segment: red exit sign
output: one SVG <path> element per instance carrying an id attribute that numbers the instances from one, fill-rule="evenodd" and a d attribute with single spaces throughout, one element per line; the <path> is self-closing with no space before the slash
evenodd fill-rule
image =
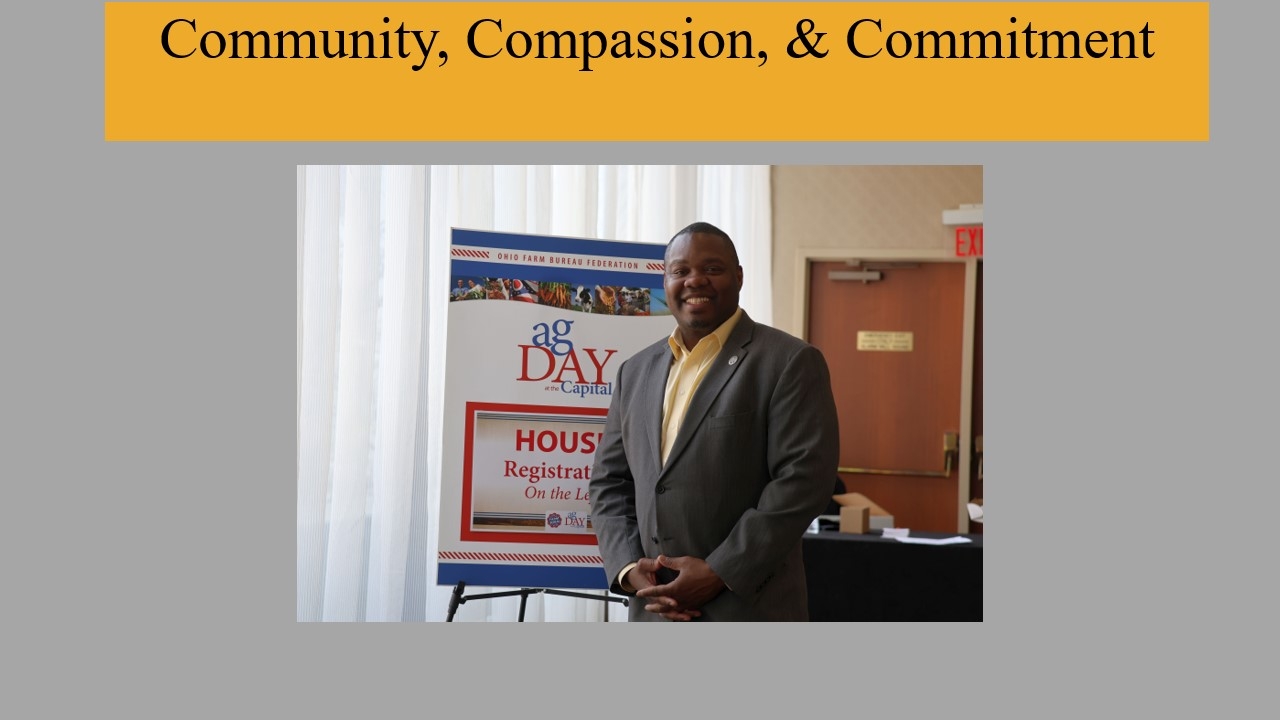
<path id="1" fill-rule="evenodd" d="M 955 233 L 955 256 L 960 257 L 983 257 L 983 226 L 975 227 L 957 227 Z"/>

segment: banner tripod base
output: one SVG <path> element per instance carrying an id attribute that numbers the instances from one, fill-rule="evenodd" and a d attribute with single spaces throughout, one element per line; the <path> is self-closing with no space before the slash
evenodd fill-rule
<path id="1" fill-rule="evenodd" d="M 452 622 L 458 607 L 467 601 L 499 597 L 507 597 L 519 595 L 521 598 L 518 619 L 519 623 L 524 621 L 528 597 L 533 594 L 547 594 L 618 603 L 625 607 L 629 606 L 628 599 L 622 598 L 587 594 L 548 588 L 524 588 L 516 590 L 494 592 L 464 596 L 465 581 L 459 581 L 454 588 L 449 605 L 446 622 Z M 608 622 L 608 615 L 606 611 L 604 621 Z"/>

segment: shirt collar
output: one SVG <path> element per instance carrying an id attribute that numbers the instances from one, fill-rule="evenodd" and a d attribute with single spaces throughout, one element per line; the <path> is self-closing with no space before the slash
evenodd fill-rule
<path id="1" fill-rule="evenodd" d="M 742 308 L 738 307 L 732 315 L 710 334 L 701 339 L 695 348 L 713 338 L 715 344 L 719 347 L 723 347 L 743 314 Z M 679 336 L 679 330 L 678 326 L 672 332 L 668 339 L 668 343 L 675 358 L 679 360 L 691 351 L 684 348 Z"/>

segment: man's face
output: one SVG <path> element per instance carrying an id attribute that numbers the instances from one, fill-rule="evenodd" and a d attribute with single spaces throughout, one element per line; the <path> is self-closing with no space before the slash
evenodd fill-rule
<path id="1" fill-rule="evenodd" d="M 665 261 L 666 271 L 664 283 L 668 304 L 677 322 L 685 347 L 691 349 L 699 340 L 712 332 L 736 311 L 743 279 L 742 269 L 736 262 L 728 243 L 719 236 L 701 233 L 681 235 L 669 245 Z"/>

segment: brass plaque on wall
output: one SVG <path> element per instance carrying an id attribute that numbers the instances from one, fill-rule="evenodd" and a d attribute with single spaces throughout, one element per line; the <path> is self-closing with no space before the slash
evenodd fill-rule
<path id="1" fill-rule="evenodd" d="M 876 351 L 909 352 L 913 351 L 914 332 L 858 331 L 857 336 L 857 351 Z"/>

